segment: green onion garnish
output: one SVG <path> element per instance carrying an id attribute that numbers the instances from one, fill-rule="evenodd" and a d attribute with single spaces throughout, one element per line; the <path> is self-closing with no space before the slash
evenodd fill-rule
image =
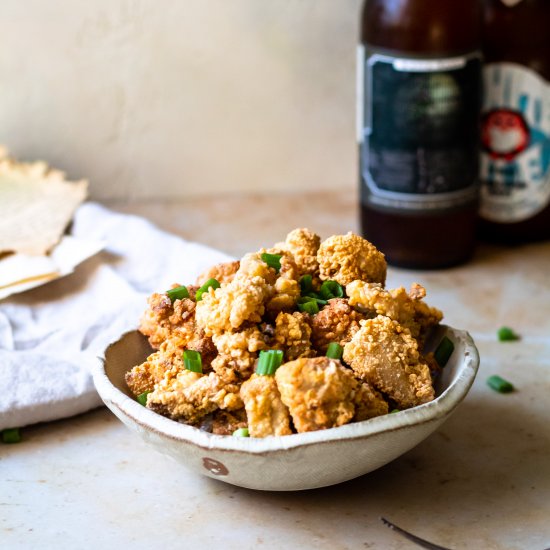
<path id="1" fill-rule="evenodd" d="M 452 341 L 446 336 L 444 336 L 438 346 L 434 353 L 434 357 L 439 366 L 442 368 L 446 365 L 454 350 L 454 345 Z"/>
<path id="2" fill-rule="evenodd" d="M 232 435 L 236 437 L 250 437 L 249 430 L 248 428 L 240 428 L 236 430 L 235 430 Z"/>
<path id="3" fill-rule="evenodd" d="M 151 393 L 150 391 L 146 391 L 137 396 L 137 400 L 141 405 L 146 406 L 147 400 L 147 396 Z"/>
<path id="4" fill-rule="evenodd" d="M 206 292 L 210 289 L 208 288 L 212 288 L 216 289 L 220 287 L 220 283 L 215 279 L 211 279 L 207 280 L 196 292 L 196 300 L 197 302 L 202 300 L 202 296 L 204 292 Z"/>
<path id="5" fill-rule="evenodd" d="M 298 303 L 306 303 L 304 302 L 310 301 L 314 301 L 319 305 L 324 306 L 328 304 L 327 300 L 325 300 L 321 298 L 315 293 L 310 293 L 298 300 Z M 300 300 L 304 301 L 300 302 Z"/>
<path id="6" fill-rule="evenodd" d="M 313 291 L 312 276 L 309 274 L 304 274 L 300 279 L 300 283 L 301 291 L 302 295 L 306 295 L 309 293 Z"/>
<path id="7" fill-rule="evenodd" d="M 298 299 L 298 309 L 303 312 L 309 313 L 310 315 L 314 315 L 319 312 L 319 308 L 317 303 L 315 299 L 308 298 L 304 299 Z"/>
<path id="8" fill-rule="evenodd" d="M 389 414 L 392 414 L 400 412 L 400 410 L 396 408 L 392 410 L 391 410 Z"/>
<path id="9" fill-rule="evenodd" d="M 10 429 L 4 429 L 1 433 L 2 442 L 7 444 L 18 443 L 21 441 L 21 437 L 19 428 L 12 428 Z"/>
<path id="10" fill-rule="evenodd" d="M 256 374 L 261 375 L 273 375 L 277 369 L 282 363 L 283 357 L 283 350 L 265 350 L 260 352 L 258 364 L 256 368 Z"/>
<path id="11" fill-rule="evenodd" d="M 343 352 L 343 347 L 336 342 L 332 342 L 328 345 L 326 353 L 326 357 L 334 359 L 341 359 Z"/>
<path id="12" fill-rule="evenodd" d="M 202 360 L 200 352 L 193 350 L 185 350 L 183 354 L 184 364 L 185 368 L 190 371 L 202 374 Z"/>
<path id="13" fill-rule="evenodd" d="M 497 375 L 491 375 L 487 380 L 487 384 L 494 390 L 500 393 L 509 393 L 515 390 L 513 384 L 508 381 Z"/>
<path id="14" fill-rule="evenodd" d="M 319 294 L 323 298 L 326 300 L 333 298 L 338 297 L 340 298 L 344 296 L 344 291 L 342 286 L 338 282 L 331 280 L 327 280 L 322 283 Z"/>
<path id="15" fill-rule="evenodd" d="M 182 285 L 172 289 L 166 291 L 166 294 L 170 299 L 173 302 L 178 299 L 181 300 L 185 298 L 189 298 L 189 293 L 187 287 Z"/>
<path id="16" fill-rule="evenodd" d="M 265 253 L 262 253 L 261 256 L 262 261 L 263 261 L 270 267 L 276 270 L 277 274 L 280 271 L 281 267 L 281 262 L 280 262 L 282 255 Z"/>
<path id="17" fill-rule="evenodd" d="M 520 339 L 519 335 L 515 333 L 513 329 L 509 327 L 504 326 L 500 328 L 499 328 L 497 332 L 498 340 L 501 341 L 515 341 Z"/>

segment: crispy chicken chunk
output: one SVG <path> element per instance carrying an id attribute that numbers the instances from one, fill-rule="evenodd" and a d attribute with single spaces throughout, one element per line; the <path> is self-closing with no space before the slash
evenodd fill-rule
<path id="1" fill-rule="evenodd" d="M 355 415 L 353 419 L 355 421 L 360 421 L 383 415 L 388 414 L 389 410 L 388 404 L 380 393 L 367 383 L 363 382 L 357 382 L 357 389 L 354 401 L 355 407 Z"/>
<path id="2" fill-rule="evenodd" d="M 309 274 L 314 277 L 318 275 L 319 269 L 319 264 L 317 258 L 317 254 L 320 244 L 320 237 L 316 234 L 305 228 L 297 228 L 290 232 L 287 236 L 285 241 L 282 246 L 293 255 L 298 269 L 298 278 L 305 274 Z"/>
<path id="3" fill-rule="evenodd" d="M 300 295 L 300 286 L 298 280 L 299 276 L 297 266 L 292 256 L 284 250 L 272 249 L 266 252 L 281 255 L 281 267 L 273 286 L 273 295 L 266 304 L 266 310 L 272 314 L 285 310 L 287 311 L 294 308 Z"/>
<path id="4" fill-rule="evenodd" d="M 172 370 L 176 372 L 184 368 L 182 354 L 180 350 L 171 347 L 165 350 L 157 351 L 149 356 L 145 362 L 132 368 L 132 370 L 126 373 L 125 378 L 127 384 L 133 394 L 137 396 L 148 391 L 153 391 L 155 385 L 163 379 L 167 371 Z"/>
<path id="5" fill-rule="evenodd" d="M 240 266 L 240 261 L 231 261 L 233 262 L 228 262 L 217 264 L 200 274 L 196 281 L 196 285 L 200 287 L 210 279 L 215 279 L 220 283 L 228 283 L 232 281 Z"/>
<path id="6" fill-rule="evenodd" d="M 417 341 L 412 337 L 409 330 L 404 328 L 396 321 L 384 316 L 379 316 L 362 322 L 362 327 L 344 347 L 343 360 L 351 366 L 357 376 L 388 396 L 401 408 L 409 408 L 433 400 L 434 394 L 429 368 L 419 354 Z"/>
<path id="7" fill-rule="evenodd" d="M 245 406 L 247 416 L 249 433 L 253 437 L 264 437 L 273 435 L 278 436 L 291 434 L 288 408 L 282 403 L 277 384 L 273 376 L 263 376 L 254 374 L 251 378 L 242 384 L 240 394 Z"/>
<path id="8" fill-rule="evenodd" d="M 269 267 L 261 258 L 259 253 L 245 255 L 241 261 L 239 269 L 231 282 L 222 285 L 216 289 L 210 289 L 208 293 L 204 293 L 201 301 L 197 302 L 196 313 L 196 321 L 198 326 L 204 329 L 207 335 L 237 330 L 245 322 L 260 323 L 265 310 L 265 303 L 273 294 L 273 285 L 277 276 L 274 269 Z"/>
<path id="9" fill-rule="evenodd" d="M 284 364 L 276 370 L 275 377 L 281 396 L 282 401 L 288 408 L 297 432 L 306 432 L 339 426 L 350 422 L 355 413 L 354 401 L 358 384 L 350 370 L 342 366 L 341 362 L 325 357 L 298 359 Z"/>
<path id="10" fill-rule="evenodd" d="M 139 329 L 145 336 L 148 336 L 149 342 L 153 348 L 158 349 L 163 342 L 169 339 L 174 339 L 174 344 L 182 348 L 193 338 L 195 331 L 195 302 L 190 298 L 186 298 L 182 300 L 175 300 L 173 304 L 169 297 L 165 294 L 154 293 L 149 297 L 148 302 L 149 307 L 142 317 Z"/>
<path id="11" fill-rule="evenodd" d="M 426 295 L 424 287 L 416 283 L 412 285 L 409 293 L 402 287 L 391 290 L 386 290 L 378 283 L 368 283 L 356 280 L 346 286 L 346 292 L 349 297 L 349 304 L 368 311 L 375 315 L 384 315 L 398 322 L 404 327 L 409 329 L 414 338 L 423 340 L 430 328 L 438 324 L 443 316 L 442 312 L 425 304 L 422 300 Z"/>
<path id="12" fill-rule="evenodd" d="M 359 321 L 365 318 L 363 314 L 353 309 L 348 302 L 348 300 L 343 298 L 335 298 L 328 301 L 328 305 L 322 309 L 312 317 L 311 325 L 312 331 L 312 341 L 315 348 L 321 354 L 325 355 L 328 345 L 332 342 L 337 342 L 342 346 L 349 341 L 352 337 L 360 328 Z"/>
<path id="13" fill-rule="evenodd" d="M 211 424 L 211 433 L 219 435 L 232 435 L 235 430 L 247 427 L 247 421 L 246 412 L 244 408 L 231 412 L 219 409 L 213 413 L 213 416 Z"/>
<path id="14" fill-rule="evenodd" d="M 219 354 L 213 361 L 212 366 L 214 370 L 224 382 L 231 383 L 239 383 L 247 379 L 252 375 L 255 362 L 259 351 L 267 348 L 266 339 L 263 333 L 256 326 L 252 326 L 238 332 L 227 332 L 214 335 L 213 340 Z"/>
<path id="15" fill-rule="evenodd" d="M 290 361 L 302 357 L 310 357 L 315 355 L 315 351 L 311 349 L 311 329 L 308 323 L 309 316 L 304 313 L 296 312 L 291 314 L 282 312 L 276 317 L 275 338 L 278 346 L 284 351 L 284 355 L 287 361 Z"/>
<path id="16" fill-rule="evenodd" d="M 219 408 L 230 410 L 238 410 L 244 406 L 239 396 L 239 387 L 235 385 L 223 384 L 217 374 L 213 373 L 206 375 L 185 370 L 167 372 L 163 380 L 156 385 L 153 392 L 148 395 L 147 407 L 175 420 L 183 420 L 191 424 L 196 424 L 205 416 Z"/>
<path id="17" fill-rule="evenodd" d="M 328 238 L 321 244 L 317 255 L 320 271 L 321 280 L 334 280 L 344 286 L 355 280 L 360 280 L 385 284 L 387 267 L 384 255 L 371 243 L 359 236 L 350 232 L 345 235 L 336 235 Z"/>

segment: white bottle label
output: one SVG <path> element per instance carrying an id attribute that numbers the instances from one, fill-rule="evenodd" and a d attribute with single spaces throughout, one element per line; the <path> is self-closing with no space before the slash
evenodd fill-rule
<path id="1" fill-rule="evenodd" d="M 491 63 L 484 68 L 484 95 L 482 127 L 481 180 L 481 214 L 485 219 L 500 223 L 512 223 L 528 219 L 544 209 L 550 203 L 550 84 L 533 71 L 520 65 L 509 63 Z"/>

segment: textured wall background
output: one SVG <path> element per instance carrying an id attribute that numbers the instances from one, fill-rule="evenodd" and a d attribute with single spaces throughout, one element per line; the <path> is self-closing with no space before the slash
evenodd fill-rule
<path id="1" fill-rule="evenodd" d="M 18 158 L 44 158 L 75 177 L 89 177 L 94 198 L 163 197 L 224 193 L 236 190 L 354 189 L 356 171 L 354 133 L 355 87 L 355 50 L 360 0 L 92 0 L 2 0 L 0 23 L 0 139 Z"/>

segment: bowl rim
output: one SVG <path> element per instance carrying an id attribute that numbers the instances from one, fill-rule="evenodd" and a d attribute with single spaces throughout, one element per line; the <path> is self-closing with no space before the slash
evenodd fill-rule
<path id="1" fill-rule="evenodd" d="M 473 383 L 479 367 L 479 354 L 472 338 L 468 332 L 450 327 L 442 324 L 445 334 L 452 333 L 455 340 L 461 340 L 464 346 L 464 353 L 452 380 L 448 387 L 432 401 L 409 409 L 329 429 L 281 436 L 271 436 L 263 438 L 244 438 L 213 434 L 165 417 L 145 407 L 126 395 L 112 383 L 107 375 L 105 367 L 107 350 L 133 331 L 124 334 L 107 348 L 103 356 L 98 358 L 92 372 L 94 383 L 101 398 L 109 408 L 115 407 L 143 429 L 178 442 L 191 444 L 204 450 L 211 450 L 257 454 L 273 453 L 301 447 L 338 441 L 363 439 L 385 432 L 397 431 L 411 426 L 437 421 L 444 418 L 464 399 Z"/>

